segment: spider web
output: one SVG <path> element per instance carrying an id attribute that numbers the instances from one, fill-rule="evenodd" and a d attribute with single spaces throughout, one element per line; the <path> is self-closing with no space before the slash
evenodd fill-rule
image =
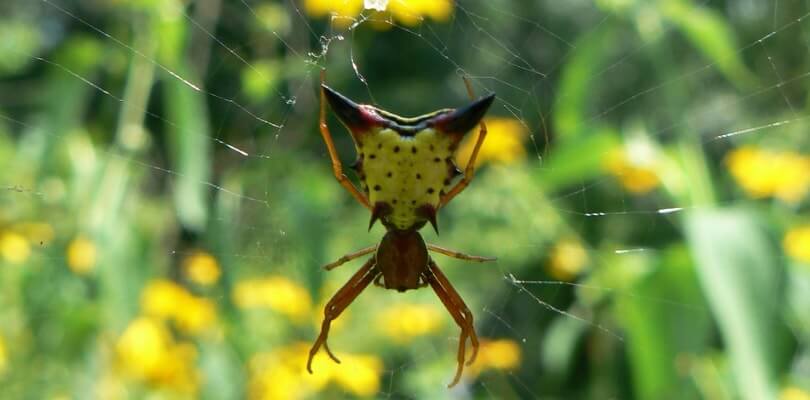
<path id="1" fill-rule="evenodd" d="M 51 38 L 39 50 L 14 45 L 10 53 L 28 61 L 31 71 L 45 71 L 91 98 L 82 119 L 67 129 L 40 115 L 43 111 L 4 96 L 0 119 L 25 150 L 47 140 L 80 152 L 92 148 L 105 177 L 137 183 L 138 194 L 113 190 L 115 181 L 99 188 L 124 197 L 117 206 L 145 220 L 167 218 L 148 215 L 156 198 L 186 194 L 190 200 L 176 204 L 178 218 L 157 232 L 165 239 L 143 243 L 160 248 L 142 269 L 99 278 L 106 285 L 128 279 L 143 283 L 104 301 L 121 302 L 122 319 L 111 327 L 114 336 L 136 315 L 142 284 L 157 276 L 178 278 L 181 258 L 203 247 L 222 264 L 224 286 L 249 277 L 284 276 L 311 289 L 314 312 L 357 267 L 354 263 L 324 274 L 317 266 L 379 240 L 381 228 L 365 233 L 367 214 L 331 179 L 330 162 L 316 129 L 318 75 L 325 68 L 328 83 L 351 97 L 408 116 L 467 101 L 461 76 L 469 77 L 478 95 L 494 92 L 499 96 L 489 114 L 517 121 L 526 131 L 527 160 L 511 164 L 484 163 L 473 184 L 441 214 L 442 236 L 423 231 L 427 241 L 473 254 L 498 256 L 497 264 L 467 264 L 435 256 L 475 315 L 479 335 L 486 340 L 505 339 L 517 344 L 523 358 L 518 369 L 493 368 L 447 392 L 444 388 L 454 372 L 457 331 L 429 289 L 400 294 L 368 288 L 349 309 L 330 341 L 332 349 L 353 354 L 386 354 L 378 396 L 387 398 L 458 397 L 632 396 L 610 377 L 588 375 L 596 386 L 572 391 L 564 382 L 576 381 L 583 368 L 629 367 L 616 358 L 640 345 L 627 325 L 647 309 L 707 321 L 711 308 L 695 285 L 659 291 L 640 283 L 687 272 L 659 272 L 664 259 L 684 257 L 686 214 L 747 202 L 746 193 L 726 186 L 706 198 L 661 193 L 689 182 L 659 182 L 651 193 L 634 194 L 621 186 L 622 175 L 579 173 L 570 163 L 590 162 L 563 143 L 593 133 L 582 152 L 640 147 L 654 164 L 672 169 L 673 152 L 693 155 L 719 181 L 729 182 L 723 158 L 730 150 L 748 142 L 807 144 L 807 113 L 801 103 L 810 73 L 801 51 L 807 49 L 808 7 L 786 2 L 671 2 L 730 20 L 730 33 L 707 21 L 699 27 L 681 21 L 675 5 L 667 21 L 657 6 L 628 1 L 550 2 L 514 7 L 496 2 L 456 2 L 447 21 L 435 21 L 407 4 L 399 4 L 417 23 L 411 25 L 370 8 L 391 6 L 382 1 L 354 16 L 313 17 L 299 2 L 207 1 L 157 6 L 148 2 L 119 5 L 45 0 L 20 4 L 19 15 L 34 21 Z M 221 375 L 247 381 L 250 356 L 299 341 L 310 342 L 318 332 L 313 326 L 237 309 L 227 289 L 203 290 L 225 318 L 221 341 L 197 341 L 206 362 L 222 362 Z M 442 312 L 444 328 L 401 345 L 377 333 L 357 342 L 391 304 L 428 304 Z M 138 7 L 160 9 L 156 21 L 186 26 L 189 64 L 160 53 L 176 37 L 156 35 Z M 52 179 L 6 181 L 6 203 L 47 205 Z M 569 280 L 553 276 L 549 253 L 566 238 L 584 249 L 586 260 Z M 70 30 L 103 48 L 110 65 L 86 67 L 62 53 Z M 177 147 L 195 144 L 210 154 L 204 173 L 179 164 Z M 53 226 L 66 222 L 66 230 L 101 224 L 112 213 L 87 211 L 74 222 L 63 216 L 45 217 Z M 344 129 L 330 118 L 330 125 L 345 166 L 354 152 Z M 48 245 L 34 249 L 34 258 L 45 265 L 64 265 L 64 252 Z M 728 43 L 702 45 L 688 36 L 701 28 L 732 36 Z M 134 95 L 128 76 L 148 80 L 145 97 Z M 56 316 L 46 309 L 32 315 L 42 330 Z M 93 110 L 115 111 L 118 121 L 94 117 Z M 589 87 L 587 95 L 564 84 L 574 79 Z M 189 108 L 171 112 L 170 95 Z M 346 386 L 333 385 L 326 389 L 352 397 Z M 200 113 L 197 123 L 187 123 L 183 113 Z M 703 379 L 696 377 L 696 392 L 706 395 Z M 125 129 L 142 118 L 143 132 Z M 250 83 L 264 89 L 259 95 L 248 93 Z M 92 144 L 75 141 L 77 128 Z M 235 394 L 246 388 L 233 388 L 210 393 Z M 761 303 L 771 313 L 779 309 L 777 303 Z M 793 330 L 793 341 L 803 343 L 802 332 Z M 59 176 L 58 171 L 40 171 L 43 176 Z M 556 121 L 574 117 L 573 126 Z M 210 211 L 200 215 L 200 203 Z"/>

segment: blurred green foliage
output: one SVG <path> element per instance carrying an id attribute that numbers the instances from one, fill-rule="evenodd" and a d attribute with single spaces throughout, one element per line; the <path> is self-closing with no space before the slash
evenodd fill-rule
<path id="1" fill-rule="evenodd" d="M 563 2 L 461 2 L 391 1 L 389 12 L 363 11 L 360 1 L 100 1 L 12 0 L 0 8 L 0 398 L 352 398 L 615 398 L 810 399 L 810 137 L 807 133 L 808 3 L 762 1 L 610 0 Z M 368 214 L 335 181 L 317 126 L 319 72 L 325 68 L 329 84 L 353 98 L 408 116 L 465 103 L 461 74 L 469 75 L 477 93 L 498 93 L 481 169 L 471 186 L 440 214 L 441 237 L 423 231 L 427 241 L 473 254 L 498 256 L 496 264 L 466 264 L 440 256 L 435 257 L 475 314 L 483 352 L 456 389 L 445 389 L 455 367 L 456 327 L 430 289 L 401 294 L 370 287 L 337 322 L 329 341 L 344 363 L 317 358 L 312 377 L 304 371 L 305 353 L 318 331 L 322 306 L 356 269 L 356 262 L 327 273 L 318 267 L 380 239 L 382 227 L 366 232 Z M 351 163 L 354 150 L 345 129 L 328 117 L 344 165 Z"/>

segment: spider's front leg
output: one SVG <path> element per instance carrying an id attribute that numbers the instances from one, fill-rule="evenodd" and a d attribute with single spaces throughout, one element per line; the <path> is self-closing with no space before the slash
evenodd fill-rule
<path id="1" fill-rule="evenodd" d="M 341 257 L 337 260 L 331 263 L 324 265 L 323 268 L 327 270 L 331 270 L 340 266 L 348 262 L 357 258 L 373 252 L 377 250 L 377 245 L 373 245 L 362 249 L 357 251 L 353 253 L 347 254 Z"/>
<path id="2" fill-rule="evenodd" d="M 460 296 L 455 290 L 446 277 L 439 269 L 434 260 L 429 260 L 429 269 L 424 273 L 423 277 L 431 286 L 450 314 L 461 329 L 457 359 L 457 370 L 453 380 L 447 387 L 453 387 L 459 382 L 465 363 L 465 354 L 467 337 L 469 337 L 472 347 L 472 355 L 465 365 L 471 365 L 477 355 L 479 344 L 473 323 L 473 315 Z"/>
<path id="3" fill-rule="evenodd" d="M 326 121 L 326 106 L 325 89 L 322 87 L 325 82 L 325 71 L 321 70 L 321 75 L 320 106 L 319 129 L 325 143 L 332 162 L 333 173 L 338 182 L 361 204 L 368 209 L 372 209 L 366 196 L 357 189 L 344 173 L 342 168 L 342 164 L 337 153 L 333 140 Z"/>
<path id="4" fill-rule="evenodd" d="M 478 154 L 487 134 L 487 127 L 482 119 L 479 124 L 480 128 L 477 139 L 469 160 L 465 168 L 463 178 L 458 181 L 454 187 L 450 189 L 447 193 L 440 198 L 439 208 L 443 207 L 450 202 L 453 198 L 459 194 L 467 187 L 474 177 L 475 170 L 475 166 Z M 469 95 L 471 99 L 475 98 L 474 92 L 468 78 L 464 77 L 463 79 Z"/>
<path id="5" fill-rule="evenodd" d="M 466 254 L 455 250 L 453 250 L 428 243 L 427 246 L 428 250 L 435 252 L 454 258 L 461 260 L 467 261 L 478 262 L 490 262 L 497 261 L 497 257 L 478 256 Z"/>
<path id="6" fill-rule="evenodd" d="M 371 258 L 357 271 L 343 287 L 341 287 L 324 308 L 324 318 L 320 333 L 309 353 L 309 357 L 307 363 L 307 369 L 309 373 L 313 372 L 311 367 L 312 361 L 322 344 L 329 355 L 335 362 L 340 363 L 339 359 L 333 354 L 326 343 L 331 323 L 331 321 L 337 318 L 376 277 L 380 274 L 375 267 L 375 259 Z"/>

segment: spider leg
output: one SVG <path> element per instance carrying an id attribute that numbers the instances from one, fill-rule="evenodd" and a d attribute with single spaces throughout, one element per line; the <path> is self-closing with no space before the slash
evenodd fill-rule
<path id="1" fill-rule="evenodd" d="M 465 365 L 470 365 L 474 360 L 477 355 L 479 345 L 473 324 L 473 316 L 461 298 L 434 262 L 430 259 L 429 264 L 429 270 L 423 275 L 428 284 L 433 288 L 435 292 L 455 321 L 461 329 L 459 346 L 457 356 L 457 369 L 453 380 L 447 387 L 453 387 L 459 382 L 465 363 L 465 354 L 467 337 L 469 337 L 472 345 L 473 351 L 470 359 Z"/>
<path id="2" fill-rule="evenodd" d="M 311 366 L 313 358 L 323 344 L 329 356 L 336 362 L 340 363 L 339 359 L 333 354 L 326 343 L 331 323 L 331 321 L 337 318 L 374 279 L 380 274 L 375 268 L 375 259 L 371 258 L 357 271 L 343 287 L 341 287 L 324 308 L 324 318 L 320 333 L 309 353 L 309 357 L 307 363 L 307 369 L 310 374 L 313 372 Z"/>
<path id="3" fill-rule="evenodd" d="M 375 251 L 377 249 L 377 245 L 372 245 L 374 246 L 367 247 L 352 253 L 347 254 L 341 257 L 337 260 L 331 263 L 324 265 L 323 269 L 331 270 L 340 266 L 347 262 Z"/>
<path id="4" fill-rule="evenodd" d="M 469 160 L 465 168 L 464 174 L 461 180 L 444 195 L 440 199 L 439 208 L 443 207 L 466 188 L 472 180 L 474 176 L 476 160 L 481 147 L 487 134 L 487 129 L 485 124 L 482 119 L 480 122 L 480 130 L 474 147 Z M 463 77 L 466 88 L 471 99 L 475 98 L 472 87 L 467 77 Z"/>
<path id="5" fill-rule="evenodd" d="M 467 261 L 480 262 L 489 262 L 498 260 L 494 257 L 478 256 L 470 255 L 457 251 L 431 244 L 427 244 L 427 248 L 431 251 L 435 252 L 454 258 Z"/>
<path id="6" fill-rule="evenodd" d="M 473 314 L 466 305 L 461 297 L 457 292 L 444 274 L 433 260 L 430 260 L 429 265 L 431 270 L 439 282 L 446 290 L 451 299 L 455 305 L 461 312 L 469 326 L 469 334 L 473 350 L 469 360 L 467 361 L 467 365 L 471 365 L 473 363 L 477 356 L 479 345 L 478 339 L 474 327 L 473 318 Z"/>
<path id="7" fill-rule="evenodd" d="M 366 196 L 358 190 L 343 172 L 342 165 L 339 158 L 326 121 L 326 103 L 324 89 L 320 88 L 320 111 L 319 124 L 320 132 L 327 147 L 332 163 L 333 173 L 338 182 L 360 203 L 367 208 L 372 209 Z M 325 83 L 325 71 L 321 70 L 321 83 Z"/>

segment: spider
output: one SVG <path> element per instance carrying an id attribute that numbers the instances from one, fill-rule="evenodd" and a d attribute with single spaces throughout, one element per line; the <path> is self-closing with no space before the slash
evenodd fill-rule
<path id="1" fill-rule="evenodd" d="M 331 322 L 339 316 L 370 283 L 401 292 L 430 285 L 461 330 L 458 349 L 456 374 L 448 387 L 456 386 L 464 368 L 466 340 L 470 340 L 473 352 L 465 365 L 471 365 L 477 355 L 479 344 L 473 323 L 473 315 L 434 260 L 429 256 L 430 251 L 463 260 L 478 262 L 495 261 L 495 258 L 469 255 L 425 242 L 418 231 L 429 222 L 438 235 L 437 212 L 466 188 L 473 178 L 475 161 L 487 132 L 482 118 L 494 100 L 494 93 L 475 100 L 469 80 L 463 79 L 473 102 L 459 109 L 442 109 L 416 118 L 405 118 L 370 105 L 359 105 L 327 86 L 322 71 L 320 97 L 320 131 L 330 156 L 335 178 L 358 202 L 371 211 L 369 231 L 377 220 L 387 229 L 380 243 L 346 255 L 323 268 L 331 270 L 347 262 L 368 254 L 373 254 L 325 306 L 321 330 L 309 353 L 306 369 L 312 374 L 312 360 L 322 345 L 332 360 L 341 363 L 326 344 Z M 359 176 L 362 192 L 345 176 L 326 122 L 326 101 L 351 134 L 358 156 L 351 167 Z M 480 133 L 463 175 L 453 160 L 453 155 L 464 135 L 480 123 Z M 451 184 L 458 175 L 462 175 L 456 183 Z"/>

